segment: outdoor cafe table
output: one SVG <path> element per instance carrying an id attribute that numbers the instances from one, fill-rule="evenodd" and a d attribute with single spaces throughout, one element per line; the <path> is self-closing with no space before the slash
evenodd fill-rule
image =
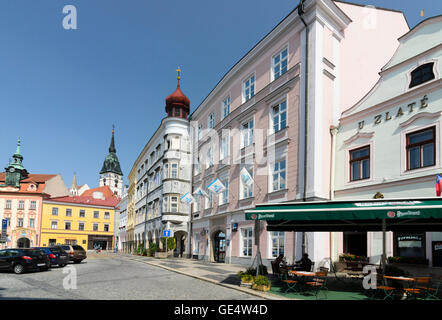
<path id="1" fill-rule="evenodd" d="M 307 277 L 313 277 L 317 274 L 315 272 L 299 271 L 290 270 L 289 273 L 293 275 L 299 276 L 300 278 L 300 284 L 303 284 L 304 282 L 304 278 Z"/>
<path id="2" fill-rule="evenodd" d="M 391 279 L 396 280 L 403 281 L 407 282 L 407 287 L 410 288 L 410 283 L 414 283 L 415 282 L 415 278 L 406 277 L 398 276 L 382 276 L 387 279 Z M 405 298 L 406 300 L 407 295 L 405 290 L 401 290 L 403 291 L 403 298 Z"/>

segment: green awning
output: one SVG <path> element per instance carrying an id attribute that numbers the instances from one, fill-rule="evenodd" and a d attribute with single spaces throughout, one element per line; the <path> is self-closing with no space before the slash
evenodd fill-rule
<path id="1" fill-rule="evenodd" d="M 374 200 L 352 201 L 329 201 L 307 202 L 297 202 L 259 205 L 254 209 L 245 211 L 245 220 L 264 220 L 268 222 L 268 231 L 283 231 L 296 230 L 301 231 L 343 231 L 347 230 L 376 231 L 380 229 L 380 222 L 385 218 L 387 223 L 387 230 L 395 230 L 416 228 L 420 230 L 437 231 L 442 230 L 442 198 L 427 198 L 423 199 Z"/>

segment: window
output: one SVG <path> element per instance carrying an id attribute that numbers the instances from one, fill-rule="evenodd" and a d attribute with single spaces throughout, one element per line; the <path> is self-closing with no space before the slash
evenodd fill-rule
<path id="1" fill-rule="evenodd" d="M 227 117 L 230 113 L 230 97 L 229 95 L 222 103 L 222 117 L 223 119 Z"/>
<path id="2" fill-rule="evenodd" d="M 23 210 L 25 205 L 25 202 L 22 200 L 19 201 L 19 205 L 18 209 L 19 209 Z"/>
<path id="3" fill-rule="evenodd" d="M 206 168 L 209 168 L 213 166 L 213 153 L 212 146 L 210 146 L 210 148 L 209 146 L 207 150 L 206 163 Z"/>
<path id="4" fill-rule="evenodd" d="M 94 211 L 94 218 L 99 218 L 99 211 Z"/>
<path id="5" fill-rule="evenodd" d="M 172 163 L 171 168 L 171 176 L 173 179 L 177 179 L 178 177 L 178 164 L 176 163 Z"/>
<path id="6" fill-rule="evenodd" d="M 227 203 L 228 203 L 228 192 L 229 182 L 227 178 L 223 180 L 221 180 L 221 182 L 225 187 L 225 189 L 220 193 L 219 198 L 219 205 L 223 205 Z"/>
<path id="7" fill-rule="evenodd" d="M 230 138 L 228 132 L 226 135 L 222 137 L 221 141 L 220 160 L 222 160 L 229 157 Z"/>
<path id="8" fill-rule="evenodd" d="M 205 209 L 209 209 L 212 208 L 213 204 L 213 193 L 209 191 L 207 193 L 208 196 L 203 198 L 205 198 Z M 207 186 L 208 186 L 207 184 L 206 188 L 207 190 Z"/>
<path id="9" fill-rule="evenodd" d="M 272 185 L 273 191 L 276 191 L 281 190 L 286 188 L 286 160 L 284 159 L 285 160 L 281 160 L 274 163 L 272 175 Z"/>
<path id="10" fill-rule="evenodd" d="M 53 207 L 52 210 L 52 215 L 54 216 L 58 216 L 58 208 Z"/>
<path id="11" fill-rule="evenodd" d="M 30 218 L 29 221 L 29 226 L 30 228 L 34 228 L 35 226 L 35 219 L 34 218 Z"/>
<path id="12" fill-rule="evenodd" d="M 277 132 L 285 128 L 286 128 L 286 101 L 284 101 L 279 104 L 275 106 L 272 107 L 272 112 L 273 132 Z"/>
<path id="13" fill-rule="evenodd" d="M 58 222 L 56 221 L 52 221 L 51 224 L 51 229 L 58 229 Z"/>
<path id="14" fill-rule="evenodd" d="M 370 149 L 369 145 L 364 147 L 360 148 L 350 151 L 350 181 L 355 181 L 370 178 Z"/>
<path id="15" fill-rule="evenodd" d="M 109 232 L 109 224 L 104 224 L 104 230 L 105 232 Z"/>
<path id="16" fill-rule="evenodd" d="M 169 207 L 168 203 L 169 197 L 163 197 L 163 212 L 169 212 Z"/>
<path id="17" fill-rule="evenodd" d="M 36 201 L 31 201 L 30 204 L 30 210 L 36 210 Z"/>
<path id="18" fill-rule="evenodd" d="M 10 217 L 6 218 L 7 222 L 7 226 L 10 227 L 10 218 L 8 218 Z"/>
<path id="19" fill-rule="evenodd" d="M 407 163 L 407 170 L 411 170 L 435 165 L 435 127 L 431 127 L 431 128 L 418 131 L 413 133 L 407 134 L 406 139 Z"/>
<path id="20" fill-rule="evenodd" d="M 253 233 L 253 229 L 251 228 L 243 228 L 241 229 L 242 243 L 242 256 L 249 257 L 253 256 L 252 255 L 252 245 Z"/>
<path id="21" fill-rule="evenodd" d="M 85 210 L 80 210 L 79 217 L 85 217 Z"/>
<path id="22" fill-rule="evenodd" d="M 253 180 L 252 181 L 251 183 L 247 183 L 242 179 L 244 178 L 240 178 L 240 199 L 244 199 L 248 198 L 253 197 L 253 191 L 254 187 Z M 250 165 L 246 166 L 245 167 L 247 171 L 251 177 L 253 179 L 253 167 Z"/>
<path id="23" fill-rule="evenodd" d="M 163 173 L 163 178 L 165 179 L 169 178 L 169 164 L 167 163 L 165 163 L 163 169 L 164 170 Z"/>
<path id="24" fill-rule="evenodd" d="M 198 125 L 198 140 L 200 140 L 202 136 L 202 124 Z"/>
<path id="25" fill-rule="evenodd" d="M 242 135 L 242 146 L 243 148 L 248 146 L 252 144 L 253 142 L 253 128 L 254 126 L 253 119 L 252 119 L 246 123 L 243 124 L 241 129 Z"/>
<path id="26" fill-rule="evenodd" d="M 245 81 L 243 83 L 243 102 L 247 102 L 249 100 L 254 96 L 255 90 L 255 76 L 253 75 Z"/>
<path id="27" fill-rule="evenodd" d="M 213 129 L 215 125 L 215 114 L 213 111 L 210 115 L 209 113 L 208 120 L 208 128 L 212 128 Z"/>
<path id="28" fill-rule="evenodd" d="M 6 204 L 5 209 L 11 209 L 11 207 L 12 201 L 10 200 L 6 200 Z"/>
<path id="29" fill-rule="evenodd" d="M 105 212 L 104 215 L 104 219 L 110 219 L 110 213 L 109 212 Z"/>
<path id="30" fill-rule="evenodd" d="M 66 209 L 66 216 L 72 216 L 72 209 Z"/>
<path id="31" fill-rule="evenodd" d="M 23 227 L 23 218 L 18 218 L 17 226 L 19 227 Z"/>
<path id="32" fill-rule="evenodd" d="M 193 202 L 193 212 L 199 212 L 200 210 L 200 198 L 199 196 L 195 198 L 195 202 Z"/>
<path id="33" fill-rule="evenodd" d="M 71 222 L 67 221 L 65 223 L 65 230 L 71 230 Z"/>
<path id="34" fill-rule="evenodd" d="M 160 175 L 160 171 L 158 169 L 155 173 L 155 185 L 157 188 L 160 184 L 161 179 Z"/>
<path id="35" fill-rule="evenodd" d="M 284 255 L 284 238 L 285 240 L 284 232 L 271 232 L 271 238 L 272 244 L 271 251 L 272 257 L 277 257 L 281 254 Z"/>
<path id="36" fill-rule="evenodd" d="M 78 228 L 79 231 L 84 231 L 84 223 L 80 222 Z"/>
<path id="37" fill-rule="evenodd" d="M 172 196 L 171 199 L 171 212 L 178 212 L 178 197 L 174 196 Z"/>
<path id="38" fill-rule="evenodd" d="M 94 223 L 93 226 L 93 231 L 98 231 L 98 223 Z"/>
<path id="39" fill-rule="evenodd" d="M 199 174 L 200 174 L 201 170 L 200 155 L 199 155 L 194 166 L 194 174 L 195 176 Z"/>
<path id="40" fill-rule="evenodd" d="M 433 64 L 435 63 L 428 63 L 420 66 L 415 69 L 411 72 L 411 81 L 409 87 L 410 88 L 414 87 L 431 80 L 435 78 L 435 76 L 433 72 Z"/>
<path id="41" fill-rule="evenodd" d="M 273 57 L 272 62 L 273 76 L 273 80 L 277 79 L 287 71 L 288 53 L 288 49 L 286 48 L 278 54 L 277 55 Z"/>

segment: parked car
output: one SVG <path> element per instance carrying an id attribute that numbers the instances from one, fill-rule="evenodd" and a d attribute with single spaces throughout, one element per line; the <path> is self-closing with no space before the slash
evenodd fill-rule
<path id="1" fill-rule="evenodd" d="M 11 270 L 18 274 L 24 273 L 26 271 L 39 269 L 41 271 L 46 271 L 50 266 L 50 262 L 48 257 L 43 251 L 38 249 L 20 248 L 12 248 L 10 249 L 4 249 L 0 250 L 0 270 Z"/>
<path id="2" fill-rule="evenodd" d="M 68 253 L 71 262 L 72 261 L 75 263 L 79 263 L 83 260 L 87 258 L 86 251 L 81 246 L 77 245 L 61 245 L 60 247 Z"/>
<path id="3" fill-rule="evenodd" d="M 60 247 L 37 247 L 34 249 L 39 249 L 44 251 L 47 256 L 48 256 L 50 263 L 51 266 L 58 265 L 59 267 L 63 267 L 68 264 L 70 260 L 69 256 L 65 250 L 64 250 Z"/>

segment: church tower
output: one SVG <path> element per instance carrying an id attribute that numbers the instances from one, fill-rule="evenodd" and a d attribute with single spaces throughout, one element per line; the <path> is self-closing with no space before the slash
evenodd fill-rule
<path id="1" fill-rule="evenodd" d="M 116 195 L 121 198 L 122 196 L 123 182 L 122 178 L 123 174 L 121 170 L 119 161 L 117 157 L 114 139 L 114 127 L 112 130 L 112 136 L 108 154 L 105 159 L 100 173 L 100 177 L 99 186 L 108 186 L 114 193 Z"/>
<path id="2" fill-rule="evenodd" d="M 28 172 L 24 167 L 22 163 L 23 157 L 20 152 L 20 138 L 18 138 L 16 151 L 13 155 L 13 160 L 9 164 L 7 168 L 5 168 L 5 186 L 20 187 L 20 181 L 28 177 Z"/>

